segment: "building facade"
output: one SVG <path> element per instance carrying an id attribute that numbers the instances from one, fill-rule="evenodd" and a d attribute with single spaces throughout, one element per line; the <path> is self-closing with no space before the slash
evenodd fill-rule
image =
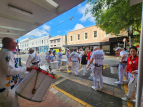
<path id="1" fill-rule="evenodd" d="M 46 36 L 32 40 L 29 41 L 29 47 L 34 49 L 36 52 L 41 53 L 47 53 L 49 50 L 49 35 Z"/>
<path id="2" fill-rule="evenodd" d="M 114 55 L 116 53 L 113 50 L 117 47 L 117 43 L 121 45 L 119 46 L 123 46 L 123 38 L 127 38 L 128 39 L 127 35 L 129 34 L 124 30 L 121 31 L 118 35 L 118 36 L 115 35 L 111 33 L 112 34 L 105 34 L 107 33 L 100 28 L 101 27 L 95 26 L 91 26 L 89 27 L 88 27 L 81 29 L 69 32 L 68 31 L 67 40 L 67 45 L 64 45 L 64 47 L 71 49 L 71 50 L 77 48 L 77 49 L 82 48 L 86 50 L 92 49 L 95 46 L 97 46 L 103 49 L 106 54 Z"/>
<path id="3" fill-rule="evenodd" d="M 26 52 L 27 53 L 29 49 L 29 41 L 35 39 L 33 38 L 27 38 L 22 40 L 17 44 L 19 45 L 19 49 L 23 52 Z"/>
<path id="4" fill-rule="evenodd" d="M 65 45 L 66 39 L 65 41 L 65 36 L 67 35 L 60 36 L 62 35 L 57 35 L 59 36 L 56 36 L 49 38 L 49 46 L 50 50 L 61 48 L 63 50 L 65 50 L 65 47 L 62 46 Z"/>

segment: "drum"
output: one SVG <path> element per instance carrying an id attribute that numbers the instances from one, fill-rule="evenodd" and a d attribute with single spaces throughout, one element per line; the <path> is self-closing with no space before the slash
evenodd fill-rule
<path id="1" fill-rule="evenodd" d="M 52 75 L 43 70 L 38 68 L 38 67 L 33 66 L 33 67 L 32 71 L 31 71 L 25 75 L 25 76 L 21 82 L 17 85 L 15 90 L 17 95 L 22 97 L 28 100 L 36 102 L 41 102 L 45 100 L 46 94 L 50 86 L 56 78 Z M 34 88 L 34 92 L 33 94 L 33 90 Z"/>
<path id="2" fill-rule="evenodd" d="M 52 61 L 54 62 L 50 62 L 50 68 L 53 69 L 57 69 L 58 67 L 58 61 Z"/>
<path id="3" fill-rule="evenodd" d="M 67 62 L 67 60 L 65 59 L 60 60 L 62 61 L 62 66 L 65 66 Z"/>

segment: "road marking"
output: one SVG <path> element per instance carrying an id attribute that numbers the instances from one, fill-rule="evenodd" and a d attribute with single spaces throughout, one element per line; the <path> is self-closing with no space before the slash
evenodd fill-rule
<path id="1" fill-rule="evenodd" d="M 126 83 L 123 83 L 124 85 L 125 94 L 129 93 L 128 92 L 128 87 Z M 133 107 L 133 104 L 131 102 L 127 101 L 128 107 Z M 125 78 L 125 76 L 123 80 L 127 80 Z"/>
<path id="2" fill-rule="evenodd" d="M 62 93 L 71 98 L 78 102 L 86 107 L 94 107 L 85 102 L 70 94 L 61 89 L 54 85 L 51 85 L 51 86 Z"/>

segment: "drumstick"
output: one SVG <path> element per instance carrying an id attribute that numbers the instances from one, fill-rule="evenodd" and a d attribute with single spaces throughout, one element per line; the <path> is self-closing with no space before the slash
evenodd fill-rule
<path id="1" fill-rule="evenodd" d="M 32 94 L 35 94 L 36 91 L 35 87 L 36 89 L 36 85 L 38 77 L 40 71 L 40 67 L 37 71 L 36 79 L 35 82 L 34 87 L 32 91 Z"/>

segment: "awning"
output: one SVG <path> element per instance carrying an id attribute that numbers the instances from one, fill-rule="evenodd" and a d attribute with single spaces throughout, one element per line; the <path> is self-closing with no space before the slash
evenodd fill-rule
<path id="1" fill-rule="evenodd" d="M 74 47 L 87 46 L 92 46 L 105 45 L 110 45 L 110 42 L 97 42 L 95 43 L 90 43 L 84 44 L 80 44 L 68 45 L 63 45 L 63 47 Z"/>
<path id="2" fill-rule="evenodd" d="M 52 19 L 67 11 L 77 5 L 86 0 L 0 0 L 0 42 L 3 37 L 10 37 L 16 39 L 24 35 L 34 29 L 38 27 Z"/>

